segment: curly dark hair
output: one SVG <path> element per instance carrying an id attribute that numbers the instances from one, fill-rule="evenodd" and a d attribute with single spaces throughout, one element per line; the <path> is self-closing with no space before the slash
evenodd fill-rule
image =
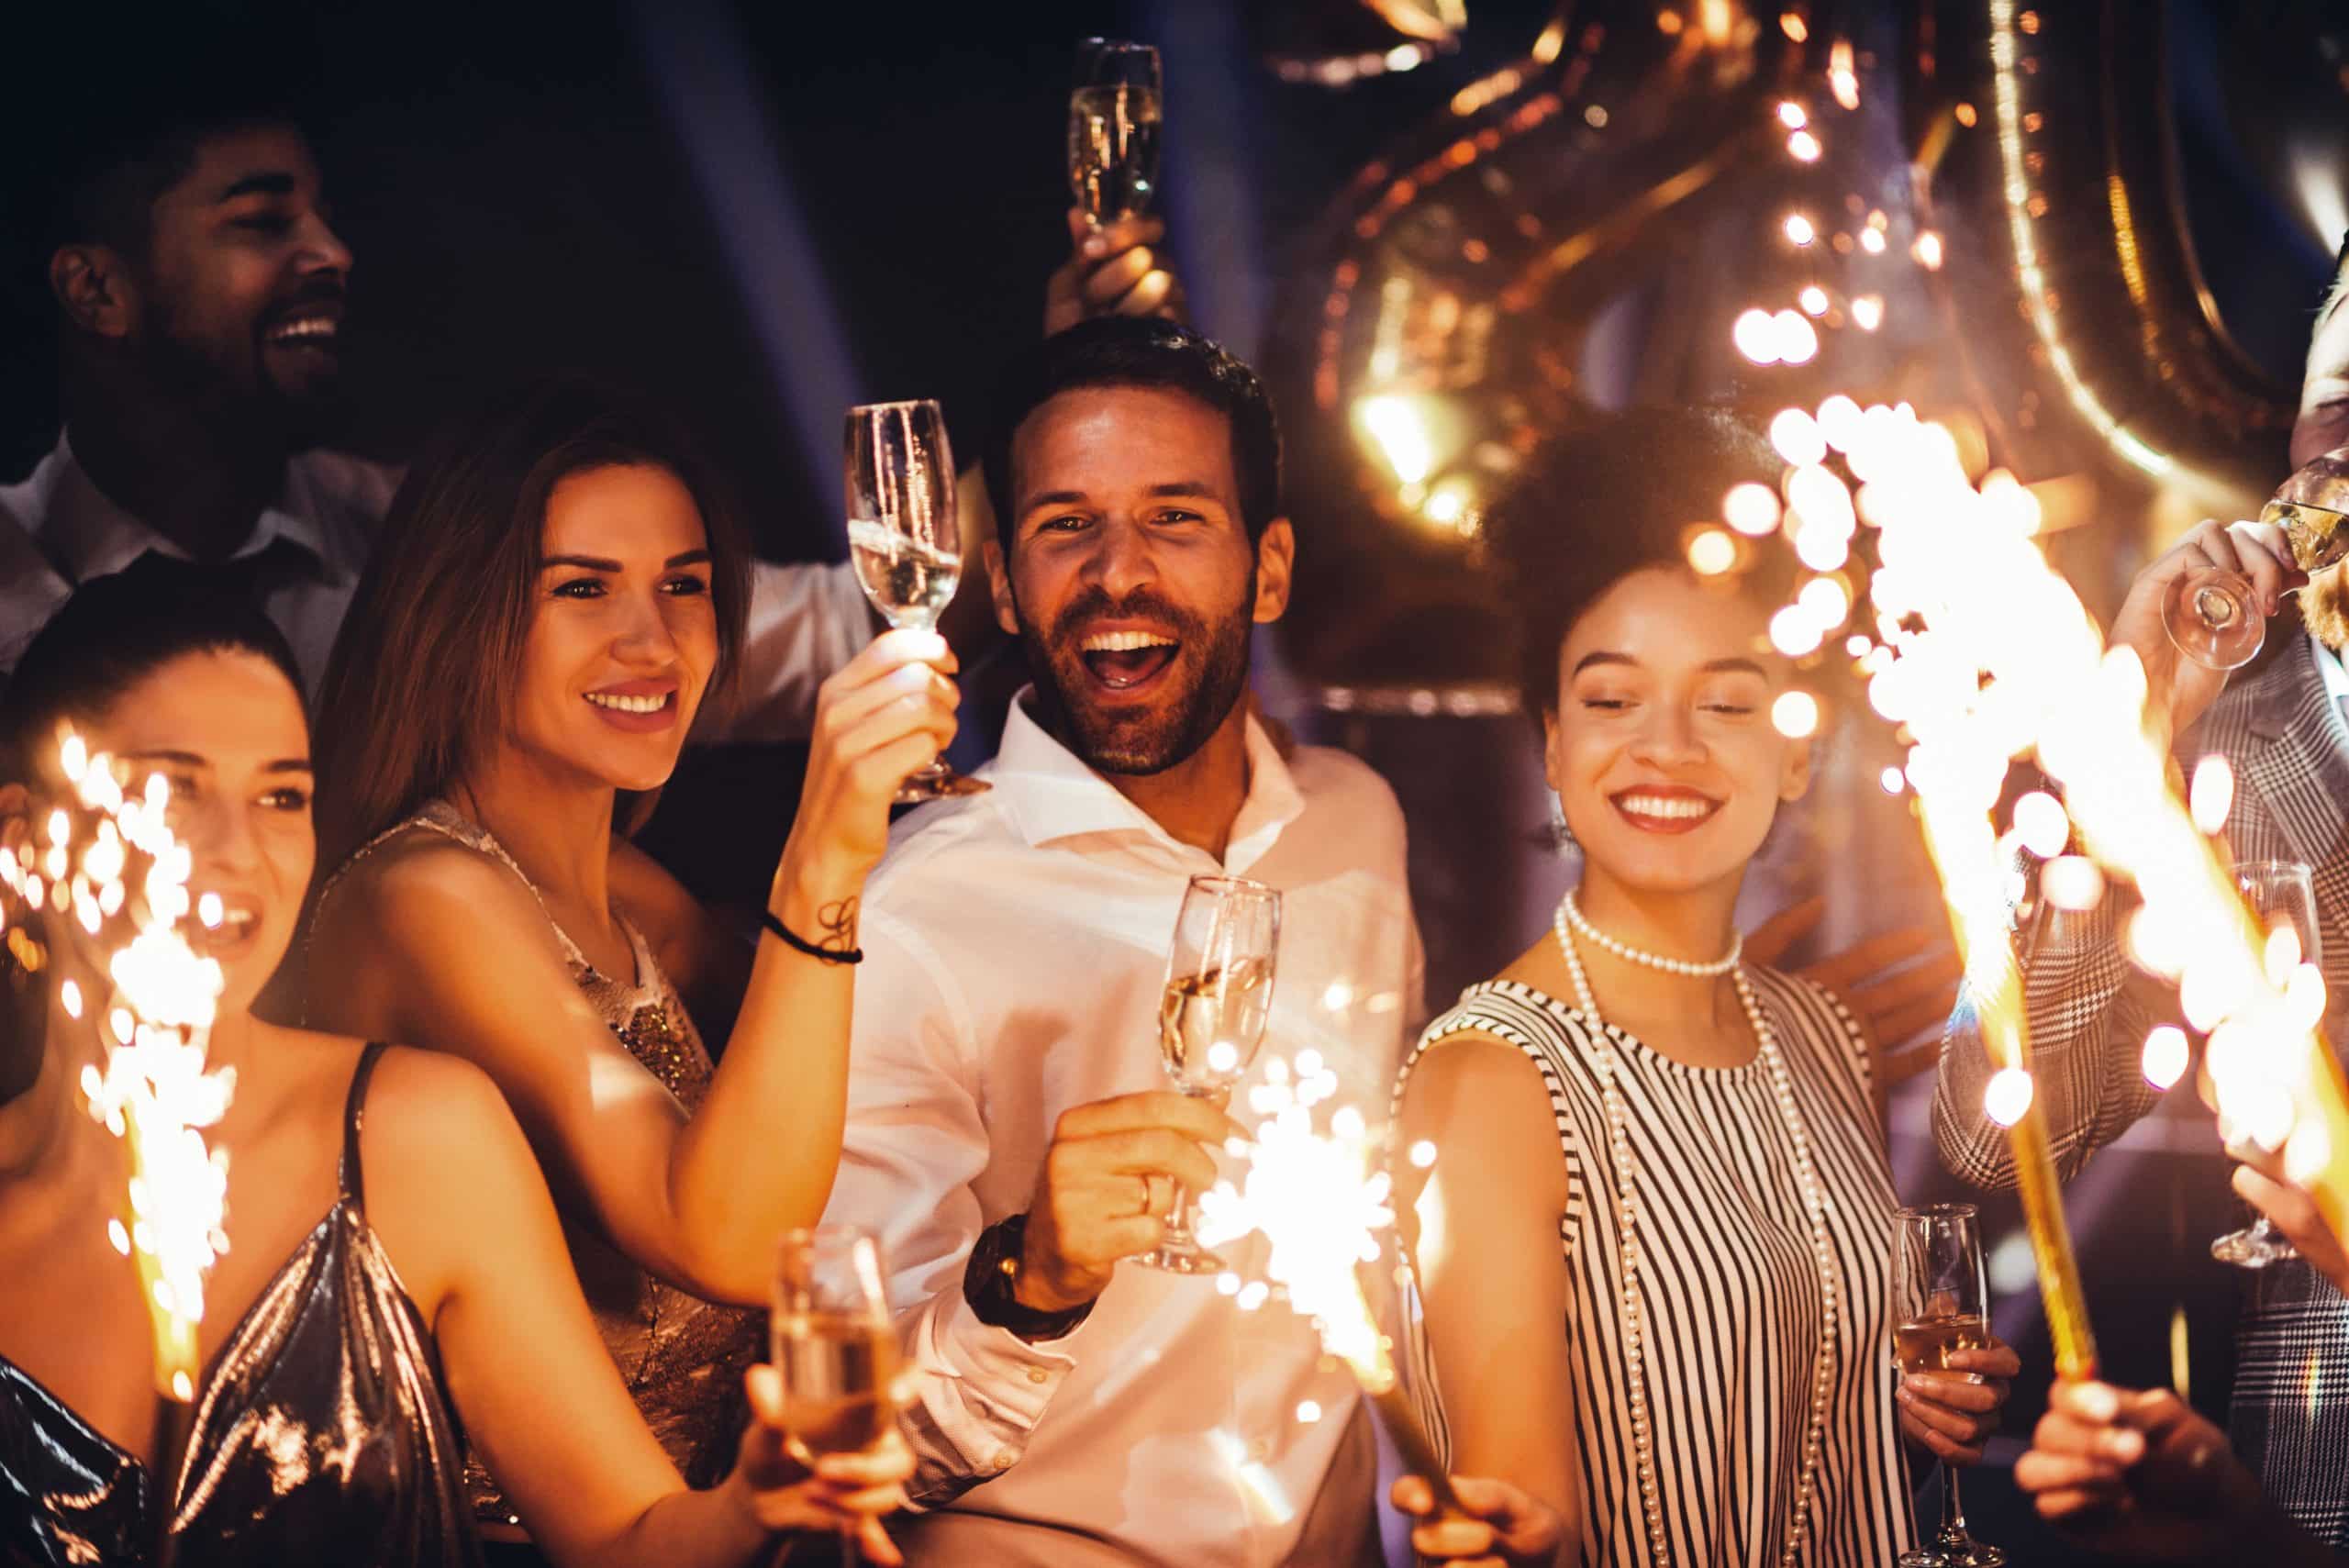
<path id="1" fill-rule="evenodd" d="M 1713 407 L 1644 407 L 1600 415 L 1547 440 L 1531 457 L 1508 492 L 1488 510 L 1486 526 L 1497 577 L 1515 626 L 1522 709 L 1537 723 L 1558 704 L 1560 649 L 1576 621 L 1614 584 L 1642 568 L 1686 563 L 1689 528 L 1720 518 L 1723 496 L 1735 484 L 1752 480 L 1776 488 L 1786 466 L 1763 435 L 1728 410 Z M 1795 573 L 1789 551 L 1765 544 L 1744 551 L 1741 584 L 1749 596 L 1772 605 L 1782 601 Z"/>

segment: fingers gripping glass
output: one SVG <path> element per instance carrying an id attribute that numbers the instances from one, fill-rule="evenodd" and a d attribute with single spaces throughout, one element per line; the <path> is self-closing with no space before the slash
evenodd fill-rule
<path id="1" fill-rule="evenodd" d="M 1184 1095 L 1205 1098 L 1226 1095 L 1246 1073 L 1262 1043 L 1272 997 L 1280 922 L 1280 894 L 1260 883 L 1235 877 L 1192 877 L 1184 895 L 1171 947 L 1160 1018 L 1161 1050 L 1168 1076 Z M 1191 1195 L 1177 1186 L 1160 1247 L 1137 1261 L 1178 1273 L 1219 1272 L 1226 1265 L 1199 1245 L 1191 1231 Z"/>
<path id="2" fill-rule="evenodd" d="M 871 1451 L 895 1429 L 898 1407 L 898 1340 L 888 1311 L 882 1250 L 872 1231 L 853 1225 L 826 1225 L 785 1231 L 779 1245 L 771 1320 L 771 1353 L 784 1385 L 783 1428 L 786 1450 L 796 1462 L 809 1468 L 824 1456 Z M 841 1561 L 853 1568 L 860 1559 L 853 1534 L 842 1533 Z"/>
<path id="3" fill-rule="evenodd" d="M 1090 39 L 1079 41 L 1068 116 L 1067 163 L 1074 203 L 1093 228 L 1140 216 L 1148 209 L 1158 183 L 1162 117 L 1162 75 L 1156 49 L 1120 40 Z"/>
<path id="4" fill-rule="evenodd" d="M 2321 966 L 2322 957 L 2313 895 L 2311 869 L 2302 862 L 2251 862 L 2235 867 L 2236 881 L 2246 901 L 2269 933 L 2288 929 L 2297 937 L 2299 961 Z M 2215 1260 L 2238 1267 L 2258 1269 L 2299 1257 L 2293 1244 L 2261 1213 L 2251 1225 L 2214 1239 L 2210 1251 Z"/>
<path id="5" fill-rule="evenodd" d="M 893 628 L 932 630 L 960 582 L 963 548 L 959 530 L 954 465 L 942 411 L 934 400 L 852 406 L 848 412 L 845 435 L 846 516 L 852 562 L 867 598 Z M 957 773 L 941 758 L 909 774 L 895 798 L 902 804 L 982 793 L 990 786 Z"/>
<path id="6" fill-rule="evenodd" d="M 1987 1348 L 1990 1341 L 1987 1275 L 1976 1207 L 1970 1205 L 1933 1205 L 1897 1210 L 1895 1217 L 1892 1282 L 1896 1360 L 1903 1374 L 1950 1370 L 1947 1359 L 1952 1351 Z M 1964 1518 L 1956 1469 L 1943 1463 L 1941 1519 L 1922 1548 L 1900 1555 L 1900 1568 L 1998 1568 L 2007 1562 L 2002 1549 L 1972 1539 Z"/>
<path id="7" fill-rule="evenodd" d="M 2173 643 L 2191 660 L 2213 670 L 2232 670 L 2250 661 L 2264 644 L 2265 617 L 2252 581 L 2243 574 L 2213 564 L 2188 569 L 2168 586 L 2163 605 L 2163 624 Z M 2349 449 L 2340 449 L 2317 457 L 2292 475 L 2263 509 L 2259 522 L 2282 529 L 2296 565 L 2311 577 L 2349 558 Z"/>

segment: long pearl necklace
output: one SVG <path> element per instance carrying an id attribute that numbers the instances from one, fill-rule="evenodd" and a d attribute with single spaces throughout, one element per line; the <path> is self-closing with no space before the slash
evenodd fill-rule
<path id="1" fill-rule="evenodd" d="M 1620 958 L 1669 973 L 1696 975 L 1731 973 L 1794 1150 L 1795 1174 L 1809 1222 L 1812 1251 L 1821 1287 L 1820 1341 L 1815 1365 L 1809 1417 L 1781 1563 L 1795 1563 L 1807 1529 L 1832 1390 L 1835 1339 L 1840 1313 L 1840 1285 L 1826 1219 L 1826 1203 L 1787 1066 L 1744 971 L 1736 967 L 1742 942 L 1734 941 L 1725 958 L 1703 963 L 1647 953 L 1606 936 L 1590 924 L 1569 890 L 1559 906 L 1553 929 L 1576 992 L 1579 1009 L 1591 1027 L 1591 1058 L 1608 1123 L 1621 1262 L 1620 1318 L 1637 1475 L 1653 1562 L 1661 1568 L 1669 1562 L 1669 1547 L 1658 1487 L 1644 1357 L 1645 1313 L 1640 1284 L 1634 1186 L 1636 1171 L 1615 1056 L 1572 937 L 1576 933 Z"/>

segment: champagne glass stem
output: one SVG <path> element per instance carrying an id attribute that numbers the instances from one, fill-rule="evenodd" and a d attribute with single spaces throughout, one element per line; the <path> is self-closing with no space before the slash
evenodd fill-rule
<path id="1" fill-rule="evenodd" d="M 1943 1466 L 1942 1525 L 1937 1544 L 1945 1548 L 1969 1544 L 1960 1494 L 1959 1468 L 1944 1461 Z"/>
<path id="2" fill-rule="evenodd" d="M 1192 1198 L 1187 1187 L 1177 1183 L 1174 1188 L 1172 1204 L 1164 1227 L 1163 1246 L 1179 1249 L 1189 1249 L 1197 1244 L 1193 1234 Z"/>

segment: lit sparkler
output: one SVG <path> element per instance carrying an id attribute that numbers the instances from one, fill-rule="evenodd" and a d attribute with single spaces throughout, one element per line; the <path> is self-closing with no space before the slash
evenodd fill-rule
<path id="1" fill-rule="evenodd" d="M 1322 1131 L 1315 1110 L 1336 1096 L 1339 1080 L 1314 1051 L 1266 1061 L 1263 1083 L 1249 1090 L 1248 1106 L 1259 1118 L 1252 1142 L 1234 1142 L 1230 1151 L 1246 1166 L 1241 1183 L 1221 1182 L 1199 1197 L 1197 1232 L 1209 1246 L 1259 1231 L 1267 1242 L 1258 1280 L 1226 1273 L 1218 1283 L 1245 1310 L 1278 1296 L 1312 1322 L 1327 1352 L 1345 1364 L 1379 1416 L 1407 1468 L 1430 1483 L 1440 1507 L 1463 1513 L 1438 1452 L 1400 1380 L 1391 1338 L 1381 1329 L 1358 1272 L 1386 1258 L 1385 1236 L 1394 1226 L 1391 1180 L 1384 1165 L 1384 1140 L 1352 1105 L 1331 1105 Z"/>
<path id="2" fill-rule="evenodd" d="M 2210 1034 L 2207 1058 L 2221 1114 L 2234 1132 L 2284 1153 L 2288 1171 L 2313 1189 L 2329 1222 L 2340 1228 L 2349 1205 L 2349 1101 L 2337 1062 L 2313 1032 L 2325 1005 L 2322 980 L 2290 942 L 2273 940 L 2246 907 L 2212 832 L 2223 818 L 2226 779 L 2215 771 L 2197 780 L 2198 812 L 2190 813 L 2169 782 L 2166 738 L 2146 723 L 2144 672 L 2128 649 L 2106 649 L 2094 621 L 2036 544 L 2037 504 L 2001 473 L 1970 484 L 1950 433 L 1902 407 L 1870 407 L 1846 426 L 1845 462 L 1860 484 L 1855 512 L 1878 530 L 1880 564 L 1867 586 L 1881 644 L 1863 659 L 1872 706 L 1912 737 L 1907 770 L 1964 956 L 1986 1043 L 1999 1069 L 1989 1111 L 2011 1129 L 2021 1191 L 2061 1369 L 2076 1377 L 2094 1365 L 2094 1350 L 2040 1116 L 2029 1090 L 2026 1018 L 2007 917 L 2020 893 L 2012 850 L 2060 855 L 2074 827 L 2091 861 L 2055 860 L 2042 892 L 2063 907 L 2091 907 L 2103 895 L 2098 865 L 2132 880 L 2143 899 L 2128 929 L 2128 950 L 2139 964 L 2177 983 L 2189 1022 Z M 1998 834 L 1992 817 L 2010 760 L 2027 754 L 2065 788 L 2065 800 L 2026 795 L 2011 834 Z M 2148 1076 L 2175 1081 L 2178 1041 L 2149 1040 Z"/>
<path id="3" fill-rule="evenodd" d="M 80 1084 L 92 1116 L 125 1141 L 130 1165 L 124 1208 L 107 1229 L 116 1248 L 134 1259 L 150 1314 L 155 1385 L 160 1394 L 158 1473 L 169 1475 L 195 1391 L 206 1273 L 228 1244 L 224 1229 L 228 1155 L 206 1148 L 202 1129 L 217 1123 L 234 1090 L 234 1069 L 208 1069 L 206 1047 L 223 979 L 217 961 L 197 956 L 176 928 L 184 917 L 219 917 L 216 899 L 195 912 L 186 885 L 193 860 L 167 826 L 164 781 L 151 776 L 139 795 L 124 792 L 110 760 L 68 731 L 61 735 L 57 758 L 79 809 L 53 808 L 34 842 L 0 858 L 0 881 L 28 906 L 76 923 L 104 960 L 98 970 L 111 985 L 104 998 L 86 996 L 72 979 L 61 981 L 61 996 L 69 1014 L 91 1018 L 106 1048 L 105 1067 L 85 1066 Z"/>

